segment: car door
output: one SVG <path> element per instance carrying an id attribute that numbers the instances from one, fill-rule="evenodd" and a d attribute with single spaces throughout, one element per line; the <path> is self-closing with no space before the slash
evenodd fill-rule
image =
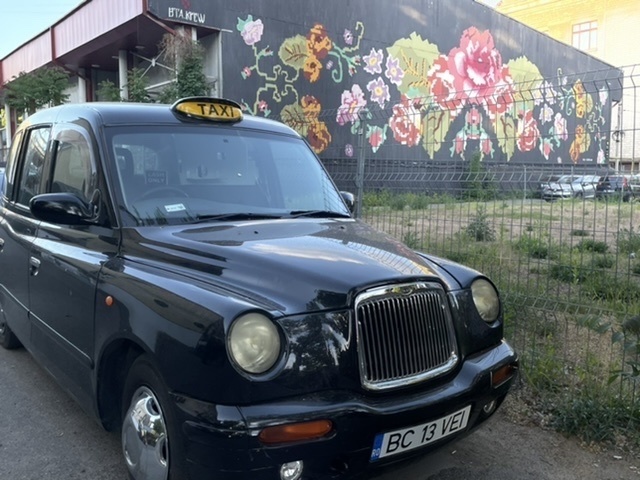
<path id="1" fill-rule="evenodd" d="M 116 235 L 109 226 L 109 222 L 96 220 L 95 224 L 75 226 L 56 224 L 42 221 L 30 253 L 29 299 L 32 317 L 32 341 L 37 354 L 57 378 L 83 403 L 90 401 L 91 385 L 91 376 L 94 365 L 95 323 L 94 312 L 98 275 L 103 264 L 116 253 L 117 245 Z M 55 127 L 47 171 L 46 189 L 48 193 L 70 193 L 79 197 L 88 204 L 93 204 L 98 210 L 102 198 L 96 150 L 87 131 L 77 125 L 61 125 Z"/>
<path id="2" fill-rule="evenodd" d="M 21 130 L 14 139 L 8 163 L 2 197 L 2 217 L 0 221 L 0 305 L 7 324 L 26 347 L 30 347 L 31 326 L 29 319 L 29 299 L 28 288 L 29 272 L 32 267 L 29 263 L 31 246 L 35 238 L 39 223 L 29 211 L 29 200 L 35 195 L 41 192 L 44 165 L 50 132 L 49 126 L 30 128 L 23 134 Z"/>

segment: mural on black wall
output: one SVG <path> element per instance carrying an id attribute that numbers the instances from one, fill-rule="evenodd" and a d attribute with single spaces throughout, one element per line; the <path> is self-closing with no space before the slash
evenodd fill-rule
<path id="1" fill-rule="evenodd" d="M 510 161 L 514 159 L 558 163 L 606 163 L 606 126 L 610 103 L 606 84 L 588 88 L 579 80 L 568 79 L 559 68 L 552 80 L 544 78 L 538 67 L 525 56 L 504 61 L 491 32 L 471 26 L 461 32 L 459 44 L 443 54 L 435 43 L 414 32 L 385 47 L 363 48 L 365 25 L 359 21 L 340 35 L 330 35 L 322 24 L 316 24 L 308 30 L 287 38 L 275 49 L 261 43 L 267 26 L 262 19 L 250 15 L 237 21 L 237 30 L 247 48 L 251 48 L 253 61 L 238 72 L 241 79 L 258 78 L 259 86 L 253 98 L 243 98 L 243 107 L 254 114 L 277 117 L 305 136 L 318 154 L 339 148 L 347 156 L 354 155 L 354 136 L 363 128 L 369 151 L 374 157 L 384 147 L 399 147 L 428 159 L 463 159 L 474 151 L 480 151 L 485 160 Z M 341 97 L 322 98 L 315 86 L 323 82 L 331 82 L 341 87 Z"/>

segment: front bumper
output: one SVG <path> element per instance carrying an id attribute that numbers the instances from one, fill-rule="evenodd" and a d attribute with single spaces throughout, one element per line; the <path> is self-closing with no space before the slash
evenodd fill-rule
<path id="1" fill-rule="evenodd" d="M 354 478 L 391 463 L 427 453 L 467 433 L 488 418 L 494 412 L 484 413 L 483 407 L 495 400 L 497 405 L 501 403 L 514 380 L 514 375 L 497 386 L 492 386 L 492 372 L 505 365 L 517 365 L 516 353 L 504 342 L 494 348 L 465 359 L 456 375 L 447 382 L 431 389 L 400 391 L 391 393 L 365 396 L 343 391 L 323 392 L 273 403 L 238 407 L 214 405 L 175 395 L 178 416 L 182 419 L 182 430 L 190 477 L 197 480 L 216 479 L 279 479 L 280 466 L 284 463 L 300 460 L 304 462 L 303 479 Z M 372 462 L 371 455 L 376 435 L 420 424 L 442 417 L 471 405 L 469 420 L 466 428 L 435 443 L 410 451 Z M 318 440 L 275 447 L 264 447 L 257 438 L 261 430 L 268 426 L 306 421 L 329 418 L 334 424 L 334 431 L 327 437 Z"/>

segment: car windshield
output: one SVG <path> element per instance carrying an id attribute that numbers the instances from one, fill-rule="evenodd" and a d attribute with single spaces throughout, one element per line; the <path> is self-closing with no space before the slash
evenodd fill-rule
<path id="1" fill-rule="evenodd" d="M 176 127 L 162 126 L 144 127 L 108 128 L 107 137 L 115 162 L 114 174 L 120 187 L 121 213 L 139 225 L 154 225 L 300 216 L 348 217 L 349 212 L 340 194 L 315 156 L 302 139 L 283 135 L 263 133 L 238 128 L 218 126 L 181 125 Z"/>

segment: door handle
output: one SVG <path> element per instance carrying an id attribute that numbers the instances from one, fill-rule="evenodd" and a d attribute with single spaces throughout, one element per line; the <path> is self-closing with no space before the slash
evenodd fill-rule
<path id="1" fill-rule="evenodd" d="M 32 256 L 31 258 L 30 256 L 30 269 L 29 271 L 31 276 L 35 276 L 38 274 L 39 268 L 41 264 L 40 260 Z"/>

